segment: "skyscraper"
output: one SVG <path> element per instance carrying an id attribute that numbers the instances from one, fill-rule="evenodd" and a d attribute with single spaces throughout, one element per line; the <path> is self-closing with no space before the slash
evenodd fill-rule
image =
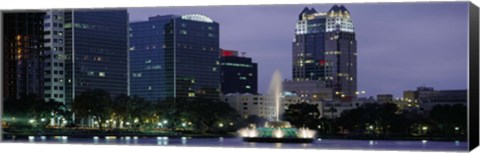
<path id="1" fill-rule="evenodd" d="M 321 80 L 325 82 L 327 88 L 331 88 L 335 99 L 349 101 L 356 98 L 357 88 L 357 72 L 356 68 L 357 60 L 356 42 L 353 24 L 348 10 L 343 6 L 334 5 L 327 13 L 319 13 L 314 9 L 305 8 L 299 15 L 299 19 L 296 25 L 295 36 L 292 46 L 293 50 L 292 52 L 293 70 L 293 81 L 316 80 Z"/>
<path id="2" fill-rule="evenodd" d="M 128 14 L 126 9 L 105 9 L 101 10 L 65 10 L 63 18 L 64 22 L 64 52 L 65 56 L 58 55 L 54 58 L 65 59 L 65 78 L 57 78 L 58 82 L 65 82 L 65 100 L 68 106 L 74 100 L 75 96 L 89 89 L 103 89 L 109 92 L 113 96 L 121 94 L 128 94 Z M 54 83 L 56 81 L 54 77 L 53 79 Z"/>
<path id="3" fill-rule="evenodd" d="M 257 94 L 258 92 L 257 85 L 258 87 L 257 67 L 257 63 L 252 62 L 252 59 L 248 57 L 238 55 L 238 51 L 226 50 L 222 49 L 221 62 L 221 84 L 222 94 L 235 93 L 244 93 Z"/>
<path id="4" fill-rule="evenodd" d="M 65 82 L 59 80 L 64 80 L 65 76 L 65 69 L 64 36 L 64 20 L 64 16 L 63 11 L 48 10 L 44 17 L 44 36 L 45 40 L 44 44 L 45 48 L 44 53 L 45 53 L 44 70 L 45 70 L 44 77 L 44 85 L 45 93 L 44 97 L 46 100 L 53 99 L 56 101 L 64 103 L 65 101 Z"/>
<path id="5" fill-rule="evenodd" d="M 163 99 L 169 97 L 177 98 L 182 97 L 195 97 L 218 98 L 220 93 L 220 78 L 219 24 L 208 17 L 198 14 L 189 14 L 180 16 L 172 15 L 150 17 L 148 21 L 144 21 L 131 23 L 130 49 L 131 71 L 131 93 L 149 100 L 154 100 Z"/>
<path id="6" fill-rule="evenodd" d="M 38 96 L 38 98 L 42 98 L 44 90 L 43 83 L 43 26 L 43 19 L 44 13 L 40 12 L 17 13 L 11 12 L 5 12 L 3 15 L 3 46 L 2 50 L 4 55 L 3 58 L 3 79 L 3 90 L 5 98 L 12 98 L 16 99 L 21 97 L 22 94 L 34 94 Z"/>

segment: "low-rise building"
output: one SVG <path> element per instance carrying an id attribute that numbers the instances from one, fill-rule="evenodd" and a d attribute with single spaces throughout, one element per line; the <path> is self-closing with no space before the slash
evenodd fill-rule
<path id="1" fill-rule="evenodd" d="M 273 97 L 266 95 L 259 95 L 247 93 L 243 94 L 237 93 L 232 93 L 221 96 L 222 100 L 227 103 L 245 118 L 251 115 L 256 115 L 265 118 L 269 120 L 276 120 L 276 104 Z M 280 104 L 279 109 L 279 114 L 282 114 L 288 106 L 288 105 L 292 104 L 301 103 L 301 98 L 294 94 L 283 94 Z"/>
<path id="2" fill-rule="evenodd" d="M 327 88 L 324 81 L 318 80 L 305 80 L 301 81 L 289 80 L 285 80 L 283 83 L 283 90 L 297 94 L 302 100 L 302 102 L 310 102 L 327 101 L 331 101 L 332 99 L 332 93 L 333 93 L 331 88 Z"/>

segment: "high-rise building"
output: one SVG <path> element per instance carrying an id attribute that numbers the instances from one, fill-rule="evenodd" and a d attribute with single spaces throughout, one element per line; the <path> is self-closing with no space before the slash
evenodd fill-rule
<path id="1" fill-rule="evenodd" d="M 23 13 L 11 12 L 4 12 L 3 15 L 3 35 L 2 33 L 3 46 L 2 50 L 4 55 L 3 58 L 3 90 L 4 98 L 13 98 L 15 99 L 20 98 L 22 94 L 34 94 L 41 98 L 43 97 L 44 88 L 43 83 L 43 44 L 43 19 L 44 13 L 38 12 L 29 12 Z"/>
<path id="2" fill-rule="evenodd" d="M 65 74 L 65 78 L 52 78 L 52 82 L 65 82 L 65 99 L 67 106 L 74 100 L 75 96 L 89 89 L 102 89 L 108 91 L 113 96 L 121 94 L 128 94 L 128 14 L 126 9 L 80 10 L 64 10 L 63 17 L 63 26 L 64 30 L 63 34 L 64 40 L 58 40 L 59 44 L 64 43 L 64 56 L 61 54 L 52 54 L 54 58 L 64 60 Z"/>
<path id="3" fill-rule="evenodd" d="M 46 100 L 53 99 L 58 102 L 65 103 L 65 82 L 59 80 L 64 80 L 65 76 L 65 68 L 64 35 L 64 27 L 63 29 L 64 21 L 64 16 L 63 11 L 57 10 L 50 10 L 45 13 L 44 19 L 44 36 L 43 36 L 45 40 L 44 45 L 45 49 L 44 52 L 45 56 L 44 65 L 44 85 L 45 93 L 44 97 Z"/>
<path id="4" fill-rule="evenodd" d="M 220 93 L 220 75 L 219 24 L 208 17 L 200 14 L 189 14 L 180 16 L 173 15 L 149 17 L 148 21 L 143 21 L 131 23 L 130 45 L 131 75 L 131 94 L 151 100 L 163 99 L 169 97 L 195 97 L 218 98 Z"/>
<path id="5" fill-rule="evenodd" d="M 295 36 L 292 46 L 292 60 L 293 70 L 292 68 L 293 81 L 317 80 L 321 80 L 325 82 L 327 88 L 331 88 L 333 93 L 334 99 L 341 99 L 346 101 L 350 101 L 356 98 L 357 88 L 357 77 L 356 62 L 357 56 L 355 34 L 353 24 L 348 10 L 343 6 L 334 5 L 327 13 L 320 13 L 313 9 L 306 8 L 300 13 L 298 22 L 296 23 Z"/>
<path id="6" fill-rule="evenodd" d="M 238 51 L 228 50 L 223 50 L 222 48 L 221 53 L 221 84 L 222 94 L 235 93 L 244 93 L 257 94 L 258 92 L 257 85 L 258 87 L 258 78 L 257 74 L 258 70 L 257 67 L 257 63 L 252 62 L 252 59 L 243 55 L 241 56 L 238 55 Z"/>
<path id="7" fill-rule="evenodd" d="M 167 88 L 165 88 L 166 83 L 165 72 L 165 50 L 166 44 L 164 35 L 167 30 L 165 29 L 165 25 L 173 20 L 177 16 L 169 15 L 167 16 L 162 16 L 150 17 L 148 21 L 134 22 L 130 24 L 130 50 L 129 48 L 130 56 L 130 87 L 131 95 L 138 96 L 150 101 L 157 100 L 167 97 Z"/>

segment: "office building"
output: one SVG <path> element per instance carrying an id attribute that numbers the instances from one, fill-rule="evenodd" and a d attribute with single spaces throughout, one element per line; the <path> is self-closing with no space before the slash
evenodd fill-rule
<path id="1" fill-rule="evenodd" d="M 68 107 L 72 103 L 76 96 L 87 90 L 94 89 L 102 89 L 107 91 L 114 97 L 120 94 L 128 94 L 128 31 L 128 14 L 126 9 L 112 9 L 80 10 L 64 10 L 63 16 L 64 40 L 59 37 L 58 43 L 64 42 L 64 53 L 60 54 L 52 54 L 54 59 L 64 60 L 65 64 L 64 78 L 52 78 L 52 82 L 65 82 L 65 101 Z"/>
<path id="2" fill-rule="evenodd" d="M 18 99 L 24 94 L 34 94 L 39 98 L 43 98 L 44 90 L 43 81 L 43 50 L 44 46 L 43 31 L 43 19 L 44 13 L 40 12 L 27 12 L 23 13 L 9 12 L 3 12 L 3 27 L 2 31 L 3 49 L 2 47 L 3 55 L 3 98 L 9 98 Z"/>
<path id="3" fill-rule="evenodd" d="M 157 100 L 169 97 L 177 98 L 184 97 L 194 97 L 219 98 L 220 94 L 220 71 L 219 24 L 208 17 L 200 14 L 188 14 L 180 16 L 173 15 L 149 17 L 148 21 L 143 21 L 131 23 L 130 41 L 131 81 L 131 91 L 132 95 L 140 96 L 149 100 Z"/>
<path id="4" fill-rule="evenodd" d="M 229 93 L 231 94 L 222 95 L 221 100 L 227 103 L 239 113 L 242 117 L 246 118 L 251 115 L 255 115 L 272 121 L 276 119 L 276 104 L 272 96 L 264 95 L 256 95 L 248 93 L 241 94 L 237 93 Z M 289 105 L 299 103 L 301 103 L 301 99 L 297 95 L 291 94 L 283 94 L 283 95 L 280 101 L 279 108 L 279 114 L 282 115 L 286 108 L 287 110 Z"/>
<path id="5" fill-rule="evenodd" d="M 252 62 L 252 59 L 243 55 L 241 56 L 238 55 L 238 51 L 229 50 L 225 50 L 221 49 L 221 59 L 220 61 L 221 65 L 220 69 L 221 81 L 221 89 L 223 94 L 234 93 L 245 93 L 258 94 L 258 78 L 257 74 L 258 70 L 257 67 L 257 63 Z"/>
<path id="6" fill-rule="evenodd" d="M 65 81 L 59 81 L 64 80 L 65 76 L 65 69 L 64 34 L 64 12 L 59 10 L 50 10 L 45 13 L 44 19 L 44 45 L 45 49 L 44 52 L 45 56 L 44 63 L 44 86 L 45 92 L 44 97 L 46 101 L 52 99 L 58 102 L 65 103 Z"/>
<path id="7" fill-rule="evenodd" d="M 400 100 L 405 102 L 409 106 L 414 106 L 425 112 L 429 112 L 431 109 L 437 105 L 452 105 L 459 104 L 467 106 L 467 89 L 447 90 L 436 90 L 432 87 L 421 86 L 414 90 L 408 90 L 404 91 L 404 97 Z"/>
<path id="8" fill-rule="evenodd" d="M 305 8 L 300 14 L 296 26 L 294 40 L 292 44 L 292 60 L 293 62 L 292 77 L 294 81 L 316 80 L 320 80 L 325 82 L 327 88 L 331 88 L 333 97 L 335 100 L 352 101 L 357 97 L 357 72 L 356 68 L 357 60 L 356 42 L 353 24 L 348 10 L 343 6 L 334 5 L 328 12 L 324 13 L 318 12 L 314 9 Z"/>
<path id="9" fill-rule="evenodd" d="M 327 88 L 324 81 L 318 80 L 308 80 L 302 81 L 287 80 L 283 81 L 283 90 L 286 91 L 294 93 L 300 97 L 301 97 L 303 103 L 304 102 L 314 102 L 327 101 L 331 101 L 333 96 L 333 94 L 331 88 Z"/>

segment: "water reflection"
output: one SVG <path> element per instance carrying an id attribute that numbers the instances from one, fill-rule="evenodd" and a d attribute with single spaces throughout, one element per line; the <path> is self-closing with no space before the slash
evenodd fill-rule
<path id="1" fill-rule="evenodd" d="M 105 137 L 101 136 L 94 136 L 86 138 L 78 138 L 63 136 L 26 136 L 28 137 L 16 138 L 11 137 L 10 141 L 16 142 L 39 143 L 71 143 L 94 144 L 135 144 L 166 145 L 179 146 L 183 145 L 202 146 L 217 147 L 221 146 L 234 147 L 268 148 L 299 148 L 322 149 L 346 149 L 350 148 L 359 149 L 369 149 L 414 150 L 437 151 L 465 151 L 469 148 L 467 142 L 458 140 L 454 141 L 441 141 L 419 140 L 410 141 L 390 140 L 386 141 L 380 140 L 350 140 L 318 139 L 312 143 L 306 144 L 278 143 L 263 143 L 243 142 L 243 138 L 231 138 L 227 137 L 205 138 L 177 137 L 141 137 L 133 136 L 117 137 L 109 136 Z"/>

